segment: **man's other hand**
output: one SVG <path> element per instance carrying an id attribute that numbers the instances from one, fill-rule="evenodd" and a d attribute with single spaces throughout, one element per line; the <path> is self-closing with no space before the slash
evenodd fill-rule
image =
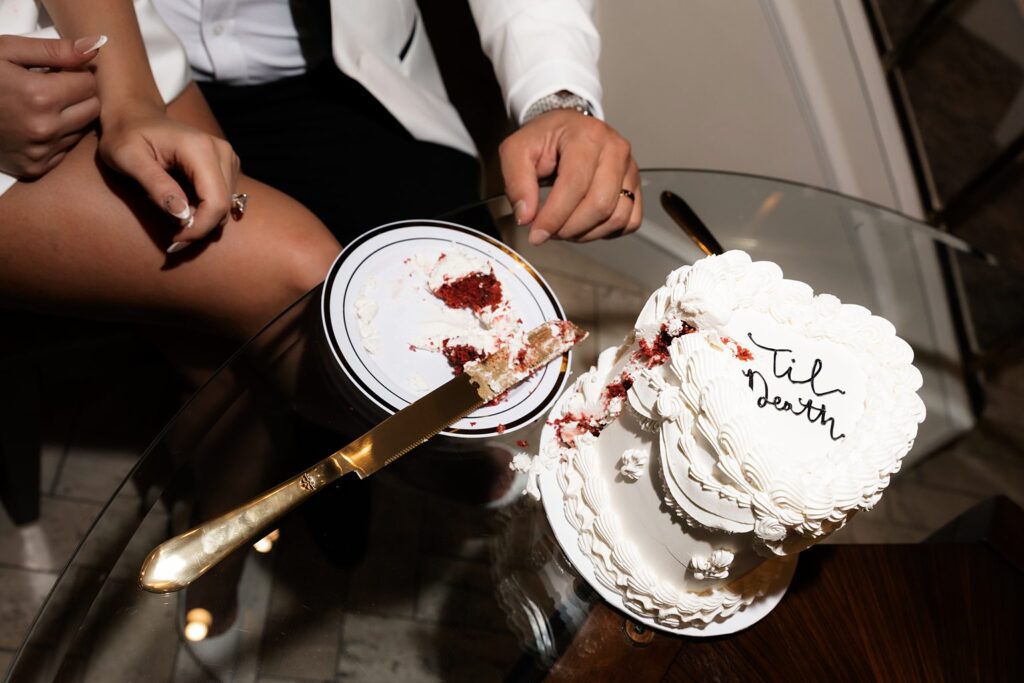
<path id="1" fill-rule="evenodd" d="M 518 225 L 531 224 L 529 238 L 532 244 L 539 245 L 551 237 L 584 242 L 627 234 L 639 228 L 642 218 L 642 202 L 638 165 L 632 157 L 630 143 L 604 122 L 570 109 L 559 109 L 540 114 L 504 140 L 499 149 L 507 196 L 512 204 Z M 557 172 L 557 177 L 543 208 L 539 208 L 539 180 Z M 636 199 L 630 199 L 622 190 L 632 192 Z"/>

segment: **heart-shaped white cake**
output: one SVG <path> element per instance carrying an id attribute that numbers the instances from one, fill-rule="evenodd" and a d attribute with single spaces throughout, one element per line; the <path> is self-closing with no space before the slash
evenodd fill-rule
<path id="1" fill-rule="evenodd" d="M 603 351 L 596 367 L 580 377 L 552 411 L 535 468 L 555 468 L 566 519 L 578 534 L 579 549 L 604 587 L 620 595 L 626 608 L 667 627 L 696 626 L 730 615 L 757 599 L 781 569 L 776 557 L 793 554 L 840 528 L 854 513 L 874 506 L 912 444 L 926 411 L 917 393 L 922 381 L 908 344 L 896 336 L 891 323 L 827 294 L 814 295 L 808 284 L 784 279 L 778 265 L 751 261 L 747 253 L 732 251 L 676 270 L 648 301 L 624 345 Z"/>

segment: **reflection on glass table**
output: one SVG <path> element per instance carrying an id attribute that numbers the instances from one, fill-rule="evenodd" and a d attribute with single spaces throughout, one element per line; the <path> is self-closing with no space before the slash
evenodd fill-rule
<path id="1" fill-rule="evenodd" d="M 538 680 L 569 646 L 597 599 L 577 576 L 554 541 L 540 506 L 526 499 L 495 511 L 483 505 L 495 481 L 512 476 L 483 444 L 480 455 L 411 454 L 368 480 L 344 480 L 290 515 L 259 544 L 242 550 L 184 592 L 157 596 L 137 589 L 136 574 L 147 552 L 163 540 L 236 505 L 327 455 L 366 429 L 330 380 L 317 288 L 281 314 L 222 367 L 163 430 L 108 505 L 57 582 L 15 664 L 15 680 Z M 545 276 L 573 321 L 592 331 L 592 339 L 574 355 L 574 373 L 587 369 L 600 350 L 621 342 L 646 298 L 671 270 L 703 255 L 657 200 L 667 190 L 683 198 L 724 247 L 744 249 L 755 259 L 775 260 L 789 276 L 887 317 L 916 350 L 929 415 L 909 461 L 954 438 L 973 423 L 963 383 L 951 312 L 931 239 L 920 224 L 885 209 L 813 188 L 743 175 L 682 171 L 644 172 L 645 222 L 640 232 L 624 238 L 583 245 L 554 242 L 531 248 L 502 197 L 443 216 L 444 220 L 498 232 Z M 539 442 L 540 423 L 515 434 L 527 450 Z"/>

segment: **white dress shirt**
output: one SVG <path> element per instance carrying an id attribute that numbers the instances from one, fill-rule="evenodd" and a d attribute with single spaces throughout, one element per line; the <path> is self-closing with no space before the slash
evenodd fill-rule
<path id="1" fill-rule="evenodd" d="M 329 49 L 339 69 L 362 85 L 395 116 L 414 137 L 475 154 L 475 144 L 449 99 L 415 0 L 329 0 L 330 19 L 311 23 L 306 32 L 329 30 Z M 601 87 L 597 67 L 601 41 L 591 17 L 594 0 L 468 0 L 484 51 L 493 64 L 510 116 L 518 123 L 534 101 L 564 89 L 581 96 L 593 105 L 595 116 L 601 117 Z M 309 52 L 309 46 L 322 44 L 316 40 L 304 40 L 304 19 L 297 24 L 291 10 L 313 12 L 323 0 L 154 0 L 164 17 L 185 44 L 195 77 L 237 84 L 260 83 L 303 73 L 321 57 Z"/>
<path id="2" fill-rule="evenodd" d="M 184 44 L 196 80 L 214 80 L 232 85 L 248 85 L 264 83 L 301 74 L 316 64 L 307 64 L 307 54 L 314 41 L 307 41 L 305 54 L 300 39 L 301 31 L 293 17 L 291 3 L 286 0 L 154 0 L 157 9 Z M 329 54 L 326 46 L 310 58 L 317 63 Z M 313 0 L 298 0 L 305 3 Z"/>

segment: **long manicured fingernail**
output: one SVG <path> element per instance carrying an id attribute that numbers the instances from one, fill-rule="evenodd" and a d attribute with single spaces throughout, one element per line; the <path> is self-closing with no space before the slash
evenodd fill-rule
<path id="1" fill-rule="evenodd" d="M 526 209 L 526 205 L 524 200 L 518 200 L 514 205 L 513 209 L 515 220 L 517 225 L 523 225 L 525 216 Z"/>
<path id="2" fill-rule="evenodd" d="M 539 246 L 548 240 L 550 236 L 548 232 L 538 229 L 530 230 L 529 239 L 530 243 L 535 246 Z"/>
<path id="3" fill-rule="evenodd" d="M 97 50 L 107 43 L 108 39 L 106 35 L 98 35 L 79 38 L 74 43 L 74 49 L 79 53 L 84 55 Z"/>
<path id="4" fill-rule="evenodd" d="M 175 195 L 168 195 L 164 201 L 164 207 L 166 211 L 180 220 L 185 221 L 191 217 L 190 209 L 187 203 L 182 197 Z"/>
<path id="5" fill-rule="evenodd" d="M 188 242 L 181 241 L 172 243 L 166 250 L 166 253 L 173 254 L 180 251 L 186 247 L 191 243 Z"/>

